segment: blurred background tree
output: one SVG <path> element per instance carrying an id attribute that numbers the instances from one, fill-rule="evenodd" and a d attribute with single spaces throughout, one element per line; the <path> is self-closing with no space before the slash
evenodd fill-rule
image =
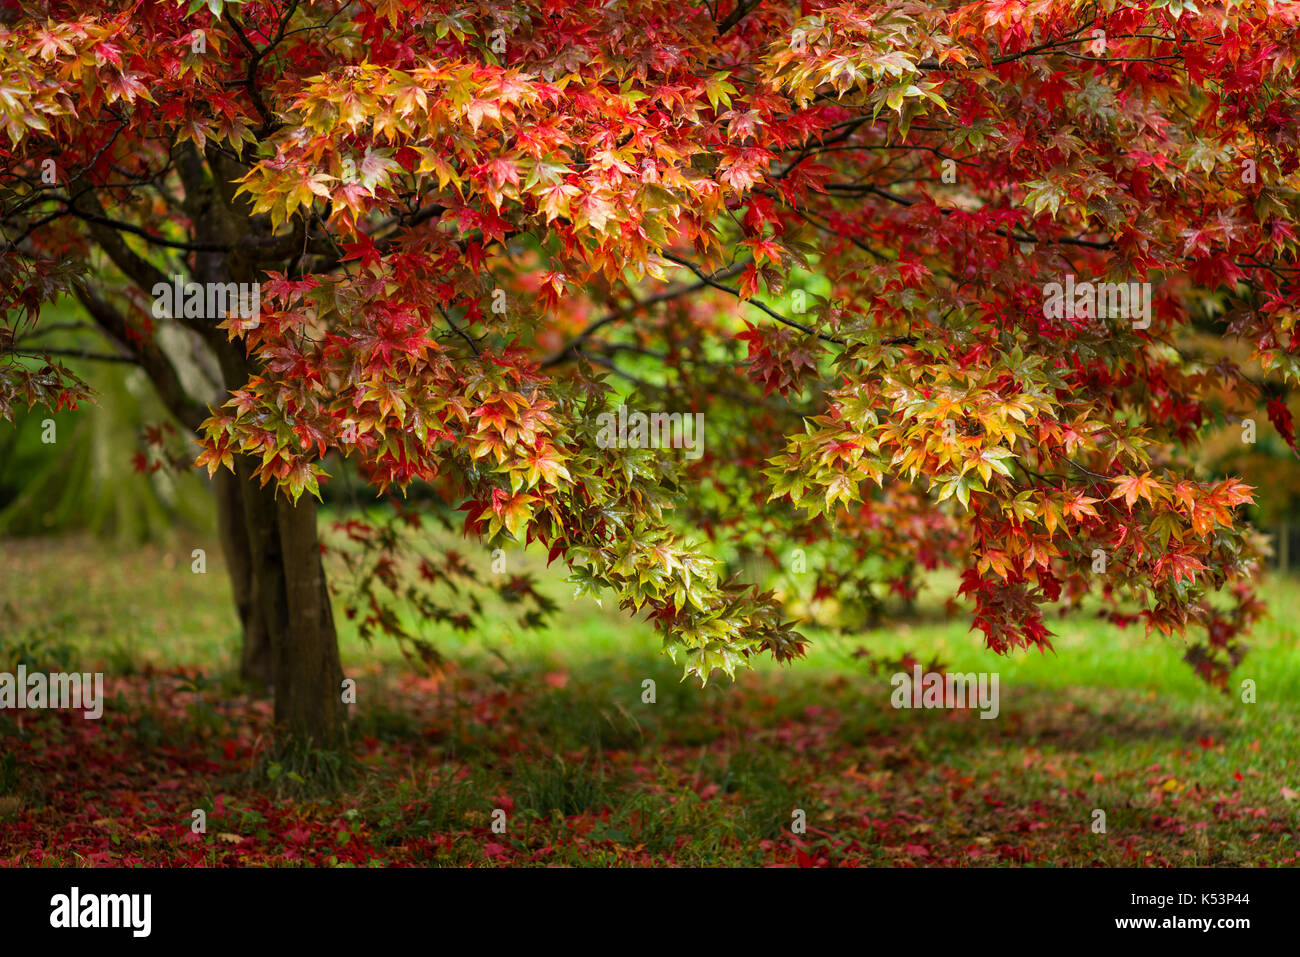
<path id="1" fill-rule="evenodd" d="M 95 400 L 58 413 L 17 408 L 13 427 L 0 430 L 0 536 L 27 536 L 85 532 L 124 546 L 148 542 L 171 543 L 182 532 L 214 529 L 214 508 L 206 477 L 188 467 L 196 452 L 190 439 L 166 432 L 169 419 L 144 373 L 78 317 L 70 303 L 60 302 L 44 309 L 39 339 L 18 342 L 18 351 L 38 345 L 59 358 L 93 389 Z M 189 457 L 183 470 L 167 467 L 162 461 L 164 449 Z M 6 355 L 4 361 L 37 365 L 44 361 L 19 353 Z M 51 435 L 44 423 L 53 422 L 53 442 L 44 441 Z M 166 442 L 150 445 L 150 435 Z M 188 374 L 201 375 L 196 365 Z"/>
<path id="2" fill-rule="evenodd" d="M 1262 368 L 1259 362 L 1251 360 L 1249 343 L 1223 336 L 1223 326 L 1232 326 L 1234 314 L 1224 311 L 1220 297 L 1207 295 L 1196 303 L 1197 315 L 1193 328 L 1178 337 L 1177 350 L 1185 356 L 1194 357 L 1208 373 L 1221 376 L 1216 419 L 1204 423 L 1198 447 L 1198 465 L 1213 476 L 1235 475 L 1255 488 L 1255 502 L 1245 510 L 1252 524 L 1271 538 L 1271 562 L 1284 573 L 1289 571 L 1292 556 L 1297 554 L 1300 521 L 1294 520 L 1300 510 L 1300 456 L 1295 445 L 1294 418 L 1297 409 L 1279 368 Z"/>

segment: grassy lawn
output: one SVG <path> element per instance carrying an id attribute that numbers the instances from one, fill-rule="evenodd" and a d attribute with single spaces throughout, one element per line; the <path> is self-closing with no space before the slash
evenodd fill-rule
<path id="1" fill-rule="evenodd" d="M 1251 654 L 1233 678 L 1255 680 L 1256 704 L 1205 687 L 1181 661 L 1181 643 L 1079 617 L 1056 621 L 1056 654 L 996 658 L 963 621 L 936 614 L 847 641 L 818 635 L 807 660 L 787 668 L 763 660 L 736 682 L 684 683 L 647 626 L 580 598 L 552 572 L 543 582 L 562 608 L 549 630 L 520 634 L 505 614 L 477 633 L 429 632 L 454 665 L 437 677 L 415 675 L 391 644 L 363 644 L 340 616 L 345 673 L 359 682 L 352 727 L 360 766 L 341 792 L 322 797 L 297 794 L 292 771 L 268 762 L 269 704 L 249 696 L 230 673 L 239 636 L 215 543 L 115 552 L 89 540 L 3 541 L 8 572 L 0 581 L 0 670 L 104 670 L 109 702 L 99 723 L 58 712 L 0 712 L 0 864 L 173 864 L 956 865 L 1280 865 L 1300 863 L 1300 654 L 1295 647 L 1295 582 L 1276 579 L 1265 588 L 1273 615 L 1255 632 Z M 870 674 L 852 654 L 858 649 L 938 660 L 954 671 L 997 671 L 1001 714 L 986 721 L 975 711 L 894 710 L 886 676 Z M 207 575 L 190 572 L 190 548 L 207 548 Z M 206 834 L 190 829 L 196 808 L 206 813 Z M 645 680 L 655 681 L 655 703 L 642 701 Z M 1096 810 L 1105 813 L 1106 833 L 1093 833 Z M 492 830 L 495 810 L 504 811 L 505 833 Z M 541 574 L 542 560 L 519 556 Z"/>

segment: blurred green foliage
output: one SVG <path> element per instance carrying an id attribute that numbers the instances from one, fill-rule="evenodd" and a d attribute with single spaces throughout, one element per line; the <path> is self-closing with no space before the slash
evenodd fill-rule
<path id="1" fill-rule="evenodd" d="M 181 474 L 164 468 L 149 473 L 138 471 L 133 461 L 135 453 L 145 451 L 144 428 L 170 421 L 144 372 L 130 364 L 71 358 L 63 360 L 95 390 L 94 403 L 83 403 L 78 409 L 54 414 L 44 409 L 16 410 L 14 423 L 0 421 L 0 536 L 26 536 L 83 531 L 124 544 L 172 540 L 180 529 L 213 529 L 213 505 L 206 477 L 192 470 Z M 23 348 L 36 347 L 110 355 L 112 350 L 95 331 L 72 327 L 80 317 L 75 308 L 63 303 L 45 309 L 41 324 L 59 326 Z M 40 360 L 8 357 L 6 361 L 35 362 Z"/>

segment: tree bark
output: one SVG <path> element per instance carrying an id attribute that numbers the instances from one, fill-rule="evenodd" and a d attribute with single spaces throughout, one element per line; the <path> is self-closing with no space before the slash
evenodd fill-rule
<path id="1" fill-rule="evenodd" d="M 318 748 L 335 749 L 343 742 L 346 726 L 346 713 L 342 698 L 342 671 L 335 629 L 317 535 L 316 500 L 305 494 L 295 506 L 282 497 L 275 499 L 279 544 L 283 565 L 282 591 L 287 615 L 286 627 L 278 632 L 275 653 L 275 716 L 277 725 L 292 738 Z"/>
<path id="2" fill-rule="evenodd" d="M 311 747 L 335 749 L 345 741 L 346 711 L 342 702 L 342 671 L 329 592 L 320 555 L 315 500 L 306 495 L 295 505 L 275 493 L 273 484 L 262 488 L 252 476 L 253 463 L 243 456 L 236 457 L 236 474 L 219 470 L 215 489 L 224 548 L 236 605 L 244 635 L 240 666 L 241 676 L 274 689 L 276 729 L 286 738 Z"/>
<path id="3" fill-rule="evenodd" d="M 225 562 L 243 638 L 238 672 L 244 680 L 269 688 L 274 683 L 272 637 L 259 604 L 258 590 L 266 570 L 259 567 L 251 550 L 244 499 L 246 485 L 235 474 L 223 469 L 214 474 L 214 489 L 218 524 Z"/>
<path id="4" fill-rule="evenodd" d="M 346 711 L 342 701 L 342 671 L 329 593 L 320 553 L 315 499 L 305 494 L 296 505 L 276 493 L 273 485 L 261 486 L 252 476 L 253 462 L 238 455 L 235 475 L 226 472 L 217 487 L 219 508 L 223 510 L 223 544 L 235 560 L 228 562 L 236 604 L 245 631 L 240 674 L 273 687 L 276 725 L 282 737 L 310 747 L 335 749 L 345 742 Z"/>

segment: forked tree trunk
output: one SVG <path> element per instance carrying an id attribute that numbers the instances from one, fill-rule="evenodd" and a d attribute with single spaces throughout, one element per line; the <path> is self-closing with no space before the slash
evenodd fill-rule
<path id="1" fill-rule="evenodd" d="M 274 688 L 276 728 L 284 742 L 331 750 L 344 743 L 346 729 L 341 666 L 317 535 L 315 501 L 305 495 L 296 506 L 277 496 L 274 481 L 262 486 L 253 476 L 254 464 L 244 456 L 235 456 L 235 475 L 220 469 L 215 486 L 221 540 L 244 638 L 240 664 L 241 675 Z M 183 203 L 197 247 L 189 267 L 192 280 L 201 283 L 258 282 L 265 276 L 261 266 L 250 259 L 244 240 L 260 237 L 249 197 L 235 197 L 238 182 L 250 167 L 210 143 L 203 154 L 187 142 L 176 147 L 172 155 L 184 189 Z M 198 429 L 207 415 L 208 399 L 187 393 L 176 367 L 164 351 L 134 334 L 124 316 L 86 289 L 78 295 L 98 325 L 137 358 L 178 420 L 190 429 Z M 234 342 L 218 326 L 222 315 L 180 318 L 210 349 L 226 393 L 242 387 L 260 369 L 241 342 Z M 90 231 L 112 261 L 144 291 L 166 279 L 156 267 L 132 250 L 115 230 L 94 220 Z M 83 201 L 104 216 L 92 191 Z"/>
<path id="2" fill-rule="evenodd" d="M 222 544 L 244 637 L 240 666 L 241 676 L 274 689 L 276 725 L 281 734 L 298 743 L 331 750 L 343 743 L 347 717 L 342 700 L 342 670 L 329 595 L 320 554 L 315 500 L 306 495 L 295 505 L 275 493 L 273 483 L 261 488 L 252 475 L 252 462 L 238 456 L 235 474 L 219 470 L 215 487 Z"/>

